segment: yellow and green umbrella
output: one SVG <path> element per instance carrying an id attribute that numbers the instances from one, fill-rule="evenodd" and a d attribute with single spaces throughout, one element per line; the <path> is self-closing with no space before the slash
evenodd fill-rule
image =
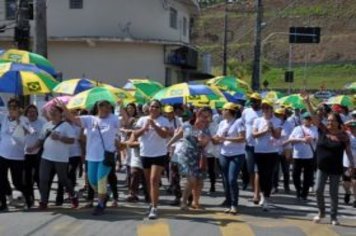
<path id="1" fill-rule="evenodd" d="M 161 84 L 159 82 L 147 79 L 129 79 L 129 80 L 136 89 L 137 90 L 138 90 L 143 94 L 150 98 L 152 98 L 154 95 L 155 94 L 163 88 L 165 87 Z"/>
<path id="2" fill-rule="evenodd" d="M 289 106 L 295 109 L 305 109 L 306 107 L 306 106 L 302 97 L 300 94 L 292 94 L 281 98 L 277 100 L 276 101 L 275 103 L 280 105 L 283 106 Z M 319 103 L 319 101 L 317 99 L 313 98 L 311 98 L 311 103 L 313 107 L 316 107 Z"/>
<path id="3" fill-rule="evenodd" d="M 356 90 L 356 82 L 354 82 L 349 84 L 344 88 L 352 90 Z"/>
<path id="4" fill-rule="evenodd" d="M 326 103 L 331 105 L 336 104 L 343 106 L 352 108 L 355 104 L 354 105 L 353 98 L 351 96 L 341 95 L 337 95 L 339 96 L 334 96 L 328 99 Z"/>
<path id="5" fill-rule="evenodd" d="M 56 76 L 57 74 L 53 65 L 49 60 L 42 56 L 38 54 L 30 52 L 24 50 L 14 49 L 9 49 L 4 52 L 4 53 L 0 55 L 0 63 L 3 62 L 10 62 L 26 64 L 30 64 L 34 65 L 52 75 L 52 76 Z"/>
<path id="6" fill-rule="evenodd" d="M 51 93 L 53 88 L 60 82 L 56 81 L 51 75 L 36 66 L 29 64 L 25 64 L 6 62 L 8 63 L 0 63 L 0 92 L 7 93 L 12 93 L 16 95 L 25 95 L 44 94 Z"/>
<path id="7" fill-rule="evenodd" d="M 116 90 L 117 94 L 114 91 L 104 87 L 94 87 L 94 88 L 87 90 L 83 92 L 79 93 L 72 98 L 70 100 L 67 105 L 68 109 L 91 109 L 94 107 L 95 103 L 99 101 L 106 100 L 112 104 L 114 107 L 118 100 L 122 100 L 127 98 L 125 97 L 129 96 L 126 91 L 122 90 Z"/>
<path id="8" fill-rule="evenodd" d="M 206 83 L 206 84 L 210 85 L 214 85 L 218 87 L 218 88 L 222 90 L 226 90 L 243 93 L 245 94 L 250 92 L 252 91 L 249 85 L 244 81 L 237 78 L 233 76 L 219 76 L 208 80 Z"/>
<path id="9" fill-rule="evenodd" d="M 285 96 L 283 93 L 276 91 L 266 91 L 261 93 L 261 97 L 272 101 L 275 101 Z"/>
<path id="10" fill-rule="evenodd" d="M 193 99 L 197 101 L 198 100 L 202 98 L 203 97 L 199 97 L 202 95 L 206 96 L 209 100 L 218 100 L 222 97 L 216 91 L 208 86 L 204 85 L 193 85 L 186 83 L 179 83 L 181 84 L 176 84 L 163 89 L 157 93 L 153 96 L 153 99 L 157 99 L 166 104 L 187 104 L 189 100 Z"/>

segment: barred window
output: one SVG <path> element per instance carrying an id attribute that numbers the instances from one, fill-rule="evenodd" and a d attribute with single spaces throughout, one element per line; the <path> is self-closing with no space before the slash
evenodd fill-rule
<path id="1" fill-rule="evenodd" d="M 178 14 L 176 9 L 172 8 L 170 8 L 170 27 L 176 29 L 178 28 Z"/>

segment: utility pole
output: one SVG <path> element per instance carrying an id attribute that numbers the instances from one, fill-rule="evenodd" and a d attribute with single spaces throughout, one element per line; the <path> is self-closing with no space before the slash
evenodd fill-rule
<path id="1" fill-rule="evenodd" d="M 18 3 L 18 8 L 16 20 L 16 24 L 15 31 L 14 40 L 18 49 L 25 50 L 30 50 L 30 33 L 29 12 L 29 5 L 28 0 L 19 0 Z"/>
<path id="2" fill-rule="evenodd" d="M 227 12 L 228 0 L 225 0 L 224 18 L 224 31 L 223 48 L 223 75 L 226 76 L 227 74 L 227 47 L 228 41 L 227 37 L 228 27 L 228 17 Z"/>
<path id="3" fill-rule="evenodd" d="M 253 90 L 259 90 L 260 86 L 260 75 L 261 55 L 261 38 L 263 11 L 263 7 L 262 0 L 256 0 L 256 17 L 255 38 L 254 55 L 253 72 L 252 77 L 251 86 Z"/>
<path id="4" fill-rule="evenodd" d="M 46 4 L 46 0 L 34 0 L 34 20 L 35 24 L 34 41 L 33 47 L 35 52 L 45 57 L 47 57 L 47 21 L 46 8 L 47 8 Z"/>

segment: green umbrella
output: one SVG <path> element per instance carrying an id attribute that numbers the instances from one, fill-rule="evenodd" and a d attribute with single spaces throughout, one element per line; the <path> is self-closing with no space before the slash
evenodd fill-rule
<path id="1" fill-rule="evenodd" d="M 129 80 L 136 89 L 137 91 L 138 89 L 141 93 L 149 98 L 152 98 L 154 95 L 155 94 L 163 88 L 165 87 L 161 84 L 159 82 L 147 79 L 129 79 Z"/>
<path id="2" fill-rule="evenodd" d="M 233 76 L 219 76 L 208 80 L 206 83 L 206 84 L 210 85 L 214 85 L 220 89 L 223 90 L 228 90 L 236 92 L 241 92 L 245 94 L 250 92 L 252 91 L 249 85 L 244 81 L 237 78 Z"/>
<path id="3" fill-rule="evenodd" d="M 335 96 L 328 99 L 327 104 L 337 104 L 347 107 L 352 107 L 354 106 L 353 101 L 353 100 L 350 96 L 342 95 L 338 95 L 340 96 Z"/>
<path id="4" fill-rule="evenodd" d="M 293 95 L 286 96 L 281 98 L 276 101 L 277 104 L 284 105 L 284 106 L 288 105 L 294 108 L 295 109 L 301 109 L 305 108 L 304 100 L 303 99 L 300 95 L 301 94 L 291 94 Z"/>

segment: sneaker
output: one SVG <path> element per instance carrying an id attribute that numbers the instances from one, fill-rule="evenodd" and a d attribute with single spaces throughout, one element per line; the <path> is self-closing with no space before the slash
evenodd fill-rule
<path id="1" fill-rule="evenodd" d="M 269 207 L 268 203 L 266 199 L 265 198 L 262 204 L 262 207 L 263 211 L 269 211 Z"/>
<path id="2" fill-rule="evenodd" d="M 71 208 L 75 208 L 73 209 L 78 208 L 79 204 L 79 201 L 77 196 L 76 196 L 72 198 L 71 199 Z"/>
<path id="3" fill-rule="evenodd" d="M 349 204 L 350 200 L 350 198 L 351 194 L 349 193 L 345 193 L 344 200 L 345 204 Z"/>
<path id="4" fill-rule="evenodd" d="M 231 209 L 232 208 L 226 208 L 224 211 L 224 213 L 229 214 Z"/>
<path id="5" fill-rule="evenodd" d="M 148 217 L 148 219 L 157 219 L 158 215 L 157 208 L 153 207 L 150 209 L 150 211 Z"/>
<path id="6" fill-rule="evenodd" d="M 237 208 L 234 206 L 232 206 L 229 213 L 233 215 L 236 215 L 237 213 Z"/>
<path id="7" fill-rule="evenodd" d="M 261 194 L 261 198 L 258 204 L 259 206 L 263 206 L 263 205 L 265 201 L 265 197 L 262 195 Z"/>
<path id="8" fill-rule="evenodd" d="M 104 209 L 106 209 L 98 204 L 94 209 L 93 213 L 92 214 L 92 215 L 97 216 L 103 215 L 104 213 Z"/>
<path id="9" fill-rule="evenodd" d="M 48 207 L 47 203 L 43 202 L 40 202 L 39 204 L 39 208 L 38 206 L 39 210 L 46 210 Z"/>
<path id="10" fill-rule="evenodd" d="M 314 216 L 313 221 L 315 223 L 320 223 L 322 218 L 325 218 L 325 216 L 326 215 L 322 214 L 319 213 L 318 215 Z"/>
<path id="11" fill-rule="evenodd" d="M 335 226 L 340 225 L 339 221 L 336 219 L 332 219 L 331 222 L 332 225 Z"/>

